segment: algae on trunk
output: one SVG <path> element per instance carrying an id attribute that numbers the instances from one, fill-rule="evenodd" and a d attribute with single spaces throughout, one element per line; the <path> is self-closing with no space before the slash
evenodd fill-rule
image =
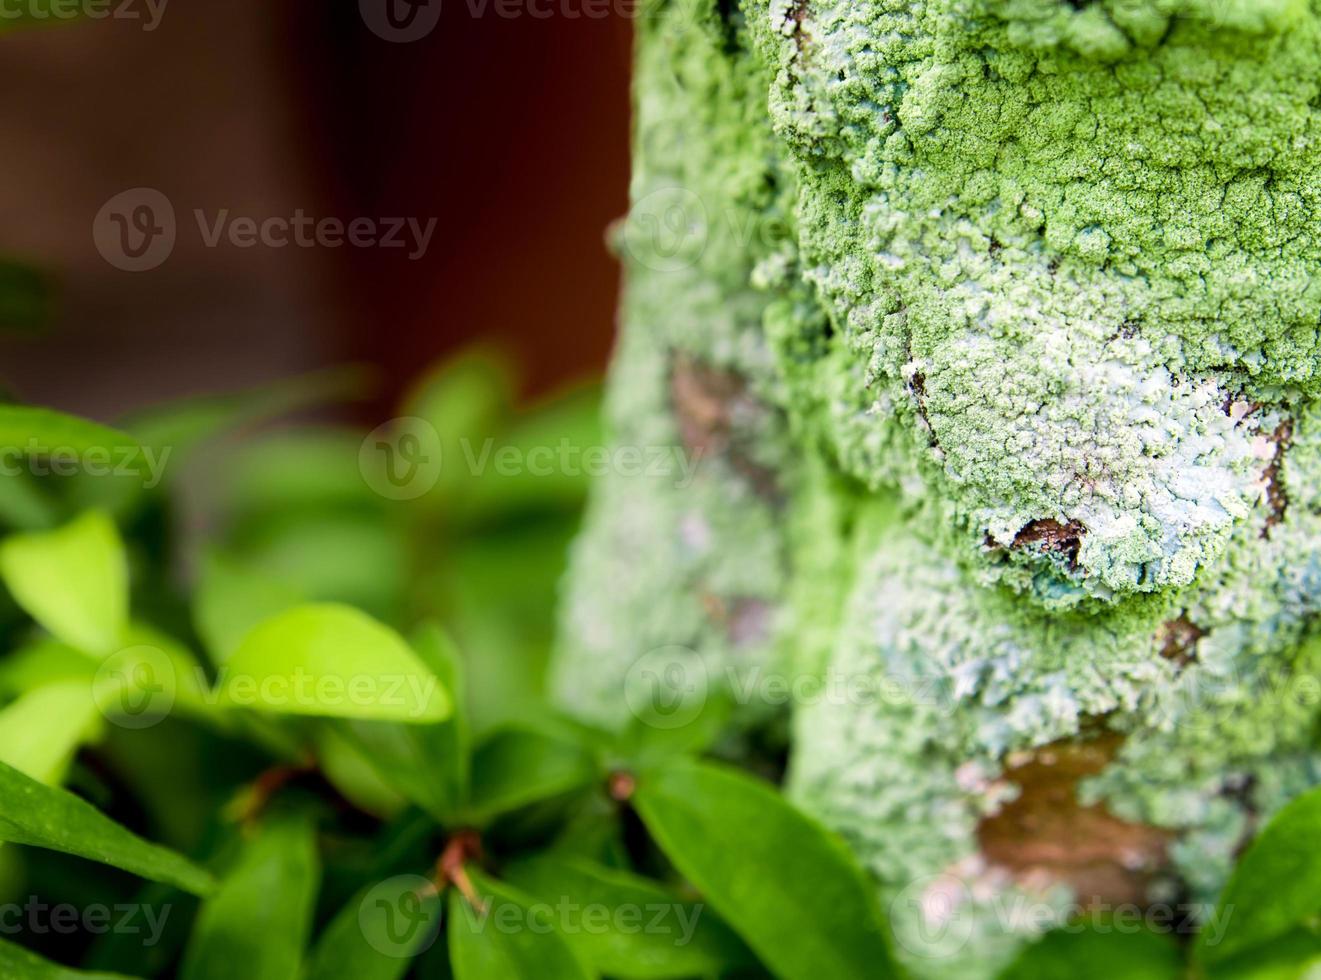
<path id="1" fill-rule="evenodd" d="M 600 481 L 569 577 L 555 678 L 560 701 L 587 719 L 621 728 L 670 648 L 693 650 L 706 685 L 732 687 L 747 725 L 774 715 L 765 679 L 783 674 L 796 694 L 789 792 L 851 841 L 889 903 L 901 946 L 920 973 L 988 976 L 1040 922 L 1023 908 L 1209 901 L 1260 821 L 1321 776 L 1313 740 L 1321 646 L 1309 637 L 1321 597 L 1321 9 L 1319 0 L 750 0 L 743 7 L 665 0 L 639 21 L 634 209 L 616 236 L 629 278 L 607 412 L 618 446 L 682 446 L 697 463 L 694 474 L 618 472 Z"/>

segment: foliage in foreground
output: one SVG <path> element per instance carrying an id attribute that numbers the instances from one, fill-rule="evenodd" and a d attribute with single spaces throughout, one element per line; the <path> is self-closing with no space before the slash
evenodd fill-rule
<path id="1" fill-rule="evenodd" d="M 7 938 L 0 940 L 0 976 L 182 976 L 185 980 L 443 977 L 735 977 L 899 977 L 884 910 L 844 844 L 748 769 L 777 774 L 775 753 L 706 725 L 677 732 L 639 722 L 621 735 L 595 731 L 561 718 L 539 697 L 558 575 L 585 486 L 581 475 L 492 472 L 472 464 L 489 440 L 524 454 L 538 445 L 594 443 L 594 399 L 578 394 L 520 418 L 510 407 L 508 380 L 495 360 L 474 354 L 438 371 L 413 394 L 394 427 L 372 433 L 262 423 L 321 395 L 319 380 L 231 399 L 199 400 L 129 420 L 121 431 L 22 405 L 0 405 L 0 443 L 12 464 L 0 482 L 3 653 L 0 658 L 0 869 Z M 1320 957 L 1321 863 L 1312 844 L 1321 825 L 1321 794 L 1290 805 L 1247 853 L 1222 902 L 1234 912 L 1221 943 L 1180 949 L 1165 938 L 1097 919 L 1051 935 L 1025 952 L 1006 977 L 1297 977 Z M 158 482 L 137 471 L 93 475 L 86 463 L 101 451 L 113 459 L 170 457 Z M 428 436 L 446 466 L 431 471 L 409 436 Z"/>

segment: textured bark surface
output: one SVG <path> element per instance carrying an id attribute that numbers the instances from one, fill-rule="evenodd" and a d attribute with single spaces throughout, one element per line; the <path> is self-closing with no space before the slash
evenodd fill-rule
<path id="1" fill-rule="evenodd" d="M 1002 914 L 1016 900 L 1048 906 L 1212 898 L 1259 820 L 1321 777 L 1312 735 L 1318 695 L 1313 619 L 1321 606 L 1321 111 L 1321 4 L 1314 0 L 1161 0 L 1080 4 L 1054 0 L 806 0 L 709 6 L 661 3 L 639 25 L 634 205 L 617 238 L 629 280 L 607 411 L 620 446 L 681 446 L 699 461 L 692 477 L 611 475 L 598 486 L 568 584 L 555 684 L 565 706 L 600 725 L 626 725 L 668 656 L 687 689 L 741 691 L 735 725 L 753 726 L 784 710 L 757 681 L 776 673 L 820 683 L 796 686 L 789 793 L 846 837 L 875 879 L 914 971 L 929 976 L 991 977 L 1042 919 Z M 929 916 L 952 902 L 958 929 Z"/>

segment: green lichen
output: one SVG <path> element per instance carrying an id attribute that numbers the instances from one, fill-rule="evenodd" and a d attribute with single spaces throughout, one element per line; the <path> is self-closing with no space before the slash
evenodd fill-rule
<path id="1" fill-rule="evenodd" d="M 889 900 L 901 935 L 923 923 L 911 889 L 930 876 L 953 875 L 967 886 L 965 930 L 910 955 L 919 973 L 988 976 L 1019 941 L 992 908 L 1025 888 L 979 855 L 976 826 L 1008 798 L 1005 757 L 1103 729 L 1124 737 L 1117 759 L 1079 791 L 1120 817 L 1172 831 L 1170 877 L 1157 883 L 1209 899 L 1259 821 L 1321 775 L 1313 740 L 1320 647 L 1309 638 L 1321 595 L 1321 4 L 1318 0 L 750 0 L 737 12 L 669 1 L 650 11 L 639 28 L 634 209 L 619 236 L 629 283 L 609 411 L 616 441 L 649 446 L 683 441 L 671 376 L 681 357 L 742 377 L 750 396 L 731 423 L 740 450 L 704 458 L 692 486 L 611 476 L 600 485 L 568 582 L 557 686 L 565 703 L 601 724 L 625 725 L 630 665 L 656 646 L 686 644 L 714 667 L 795 663 L 801 672 L 847 675 L 888 696 L 816 701 L 796 709 L 791 792 L 852 842 Z M 763 629 L 732 633 L 711 602 L 755 601 Z M 1170 655 L 1167 628 L 1189 623 L 1187 647 Z M 749 477 L 748 458 L 775 478 L 771 492 Z M 1055 904 L 1069 897 L 1054 887 L 1036 897 Z"/>

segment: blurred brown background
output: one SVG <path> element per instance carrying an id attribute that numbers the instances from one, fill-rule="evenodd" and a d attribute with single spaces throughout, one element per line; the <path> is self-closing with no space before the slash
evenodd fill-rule
<path id="1" fill-rule="evenodd" d="M 624 17 L 565 16 L 577 7 L 481 9 L 480 0 L 445 0 L 437 26 L 418 41 L 395 44 L 372 33 L 356 0 L 171 0 L 153 30 L 125 16 L 0 33 L 0 135 L 6 152 L 0 184 L 0 255 L 33 263 L 55 275 L 57 303 L 52 321 L 34 336 L 0 335 L 0 381 L 29 401 L 104 418 L 177 395 L 238 387 L 333 363 L 356 361 L 378 365 L 382 385 L 363 415 L 381 416 L 408 382 L 435 359 L 477 338 L 507 343 L 525 365 L 530 395 L 601 369 L 610 347 L 619 270 L 605 248 L 605 228 L 626 209 L 630 27 Z M 199 208 L 213 216 L 293 216 L 439 219 L 425 257 L 411 262 L 405 249 L 205 246 L 192 215 Z M 107 263 L 94 246 L 91 223 L 110 197 L 134 187 L 154 187 L 169 197 L 178 217 L 178 244 L 165 264 L 148 272 L 126 273 Z"/>

